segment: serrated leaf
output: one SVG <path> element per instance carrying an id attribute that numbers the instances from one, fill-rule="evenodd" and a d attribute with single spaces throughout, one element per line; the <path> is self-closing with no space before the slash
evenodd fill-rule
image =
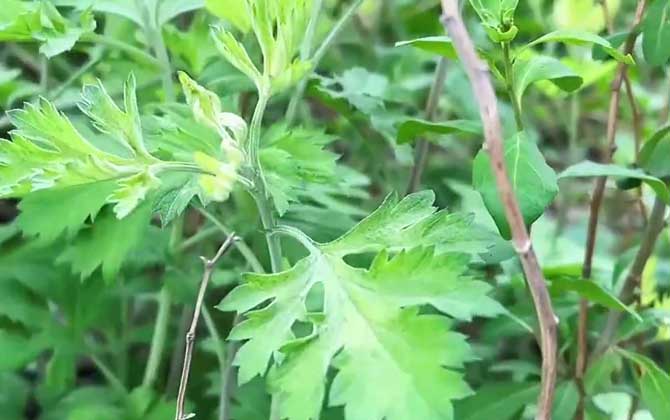
<path id="1" fill-rule="evenodd" d="M 442 312 L 459 319 L 469 320 L 474 316 L 494 316 L 504 313 L 505 309 L 486 295 L 493 289 L 490 285 L 467 276 L 467 265 L 470 259 L 467 254 L 457 255 L 450 254 L 434 255 L 434 249 L 418 247 L 407 251 L 402 251 L 392 258 L 384 251 L 380 252 L 371 264 L 370 275 L 373 279 L 373 291 L 389 297 L 402 306 L 429 304 Z M 407 283 L 413 284 L 411 290 L 407 290 Z"/>
<path id="2" fill-rule="evenodd" d="M 111 282 L 119 271 L 128 254 L 139 244 L 144 235 L 151 217 L 151 205 L 144 203 L 123 219 L 119 220 L 109 214 L 101 215 L 93 226 L 79 234 L 57 259 L 57 263 L 66 263 L 71 265 L 73 272 L 78 273 L 83 278 L 89 277 L 100 266 L 104 278 L 107 282 Z"/>
<path id="3" fill-rule="evenodd" d="M 384 99 L 389 83 L 388 78 L 382 74 L 370 72 L 362 67 L 355 67 L 345 71 L 339 75 L 335 75 L 332 79 L 326 78 L 321 78 L 323 90 L 329 94 L 332 98 L 343 99 L 360 111 L 366 114 L 370 114 L 384 107 Z"/>
<path id="4" fill-rule="evenodd" d="M 590 161 L 584 161 L 568 168 L 559 175 L 559 179 L 581 177 L 599 177 L 601 176 L 638 179 L 644 182 L 652 188 L 659 198 L 670 205 L 670 191 L 663 181 L 655 177 L 648 175 L 641 170 L 637 169 L 631 169 L 613 164 L 601 164 Z"/>
<path id="5" fill-rule="evenodd" d="M 462 253 L 435 253 L 435 247 L 454 245 L 469 231 L 468 224 L 454 225 L 450 215 L 434 212 L 432 192 L 412 194 L 399 202 L 391 197 L 374 213 L 338 240 L 325 244 L 313 243 L 297 230 L 286 230 L 303 241 L 311 254 L 287 271 L 268 275 L 248 274 L 241 285 L 226 297 L 218 308 L 246 314 L 246 320 L 232 330 L 230 340 L 246 340 L 236 356 L 242 382 L 265 372 L 270 363 L 270 388 L 276 396 L 281 416 L 293 420 L 317 420 L 325 397 L 327 373 L 331 365 L 338 371 L 330 389 L 329 406 L 343 405 L 347 418 L 408 420 L 416 418 L 440 420 L 453 418 L 451 400 L 468 396 L 470 389 L 455 370 L 471 357 L 463 336 L 449 331 L 450 320 L 442 316 L 420 314 L 417 307 L 428 304 L 467 320 L 474 314 L 494 315 L 501 308 L 486 296 L 489 287 L 464 274 L 470 257 Z M 382 250 L 369 270 L 352 267 L 343 260 L 346 255 L 375 249 Z M 311 324 L 311 334 L 295 339 L 293 329 L 298 320 Z M 306 303 L 307 295 L 318 296 L 323 308 L 308 312 Z M 390 259 L 385 251 L 412 248 Z M 414 249 L 416 237 L 421 237 L 427 248 Z M 462 300 L 463 306 L 452 304 L 457 300 Z"/>
<path id="6" fill-rule="evenodd" d="M 216 27 L 212 29 L 212 36 L 218 49 L 228 62 L 243 73 L 256 84 L 257 88 L 260 85 L 262 77 L 259 71 L 242 44 L 236 40 L 234 36 L 228 31 L 221 27 Z"/>
<path id="7" fill-rule="evenodd" d="M 526 60 L 522 59 L 517 59 L 513 66 L 514 82 L 516 100 L 523 106 L 522 98 L 527 88 L 538 81 L 547 80 L 565 92 L 571 92 L 580 88 L 583 82 L 582 78 L 570 68 L 565 65 L 555 58 L 547 56 L 538 55 L 533 56 Z"/>
<path id="8" fill-rule="evenodd" d="M 443 252 L 448 250 L 469 253 L 486 252 L 488 245 L 481 244 L 481 240 L 470 228 L 472 216 L 455 213 L 449 213 L 444 210 L 438 211 L 432 204 L 436 198 L 432 191 L 424 191 L 407 196 L 399 201 L 396 195 L 389 195 L 375 211 L 339 238 L 323 246 L 329 252 L 339 254 L 378 252 L 385 249 L 394 252 L 410 247 L 429 246 L 437 243 L 437 252 Z"/>
<path id="9" fill-rule="evenodd" d="M 153 212 L 157 214 L 160 218 L 162 226 L 166 226 L 173 220 L 184 212 L 193 198 L 199 191 L 196 184 L 190 180 L 180 186 L 164 191 L 154 203 Z"/>
<path id="10" fill-rule="evenodd" d="M 324 148 L 335 139 L 319 130 L 300 128 L 290 129 L 281 123 L 272 127 L 266 132 L 263 142 L 264 146 L 260 153 L 261 164 L 264 168 L 266 180 L 275 205 L 281 216 L 289 209 L 289 204 L 300 202 L 300 198 L 306 194 L 309 187 L 331 183 L 337 185 L 338 181 L 335 176 L 337 155 Z"/>
<path id="11" fill-rule="evenodd" d="M 542 215 L 547 206 L 552 202 L 558 192 L 557 177 L 552 168 L 548 166 L 536 144 L 528 140 L 524 133 L 519 133 L 505 141 L 504 148 L 504 155 L 508 175 L 519 204 L 525 223 L 529 226 Z M 494 176 L 491 170 L 490 159 L 486 151 L 482 150 L 476 156 L 473 166 L 473 186 L 481 194 L 487 209 L 493 218 L 502 236 L 507 239 L 511 239 L 511 234 L 504 208 L 500 199 Z"/>
<path id="12" fill-rule="evenodd" d="M 651 412 L 655 419 L 661 419 L 670 418 L 670 375 L 659 367 L 654 361 L 643 355 L 619 349 L 616 351 L 638 365 L 642 371 L 639 382 L 642 399 Z"/>
<path id="13" fill-rule="evenodd" d="M 404 41 L 396 42 L 395 47 L 410 46 L 429 52 L 437 54 L 450 59 L 458 59 L 456 50 L 450 38 L 446 36 L 432 36 L 426 37 Z"/>
<path id="14" fill-rule="evenodd" d="M 659 66 L 665 65 L 670 58 L 670 49 L 667 47 L 670 42 L 670 20 L 669 16 L 670 10 L 670 2 L 663 0 L 655 0 L 649 7 L 646 13 L 642 26 L 642 48 L 645 59 L 649 64 Z"/>
<path id="15" fill-rule="evenodd" d="M 19 205 L 21 212 L 17 219 L 17 224 L 26 235 L 37 236 L 41 242 L 47 243 L 53 241 L 64 233 L 69 237 L 74 236 L 82 227 L 88 219 L 94 220 L 99 211 L 107 202 L 108 197 L 117 187 L 114 181 L 99 182 L 33 192 L 22 199 Z M 76 203 L 76 205 L 66 205 L 69 203 Z"/>
<path id="16" fill-rule="evenodd" d="M 176 26 L 170 25 L 164 27 L 164 35 L 166 44 L 175 59 L 183 61 L 189 70 L 196 76 L 202 74 L 206 67 L 214 58 L 218 56 L 218 51 L 211 41 L 208 18 L 206 13 L 197 13 L 187 30 L 180 30 Z M 192 48 L 195 44 L 199 48 Z"/>
<path id="17" fill-rule="evenodd" d="M 477 121 L 467 120 L 455 120 L 443 122 L 432 122 L 420 119 L 407 119 L 398 125 L 397 138 L 398 144 L 410 143 L 416 140 L 426 133 L 448 134 L 459 133 L 474 135 L 481 135 L 482 131 L 481 123 Z"/>
<path id="18" fill-rule="evenodd" d="M 49 58 L 72 49 L 81 36 L 94 31 L 96 26 L 93 15 L 90 11 L 86 11 L 71 19 L 67 19 L 61 15 L 54 5 L 49 2 L 33 2 L 13 0 L 5 0 L 0 15 L 0 41 L 16 41 L 20 42 L 37 41 L 41 43 L 39 51 Z"/>
<path id="19" fill-rule="evenodd" d="M 124 110 L 120 109 L 106 91 L 101 81 L 94 85 L 87 85 L 83 86 L 82 99 L 79 104 L 79 109 L 90 118 L 93 124 L 100 132 L 108 134 L 133 155 L 150 161 L 154 158 L 148 153 L 144 145 L 136 94 L 136 80 L 132 73 L 124 84 Z"/>
<path id="20" fill-rule="evenodd" d="M 562 29 L 546 34 L 524 46 L 522 50 L 535 46 L 542 43 L 553 42 L 559 42 L 567 44 L 580 45 L 590 44 L 599 46 L 613 58 L 620 62 L 632 65 L 635 63 L 631 55 L 625 55 L 612 46 L 609 41 L 591 32 L 568 29 Z"/>
<path id="21" fill-rule="evenodd" d="M 660 178 L 670 177 L 670 166 L 667 162 L 667 156 L 670 156 L 670 137 L 667 136 L 670 132 L 670 126 L 665 126 L 658 129 L 644 144 L 640 152 L 639 161 L 641 166 L 649 173 Z"/>

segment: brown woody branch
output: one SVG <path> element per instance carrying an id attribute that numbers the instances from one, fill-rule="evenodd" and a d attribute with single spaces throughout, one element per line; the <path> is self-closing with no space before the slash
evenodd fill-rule
<path id="1" fill-rule="evenodd" d="M 194 414 L 184 414 L 184 410 L 186 390 L 188 383 L 190 370 L 197 327 L 204 298 L 207 287 L 216 266 L 220 260 L 232 246 L 237 239 L 235 233 L 231 233 L 226 239 L 212 259 L 201 257 L 204 265 L 204 270 L 196 302 L 190 327 L 185 338 L 186 344 L 184 354 L 184 360 L 177 400 L 177 406 L 175 420 L 185 420 L 194 417 Z"/>
<path id="2" fill-rule="evenodd" d="M 607 177 L 598 177 L 592 195 L 584 259 L 582 270 L 582 278 L 586 281 L 591 278 L 594 253 L 600 209 L 602 205 Z M 607 128 L 607 149 L 604 154 L 604 163 L 610 163 L 616 150 L 616 135 L 618 126 L 619 108 L 622 84 L 627 75 L 627 67 L 626 63 L 620 63 L 617 68 L 615 78 L 611 86 L 611 94 L 608 113 Z M 588 354 L 587 329 L 588 325 L 588 302 L 583 298 L 580 302 L 578 328 L 578 350 L 575 371 L 575 375 L 580 393 L 580 399 L 576 419 L 582 419 L 584 414 L 584 400 L 583 377 L 586 369 Z M 633 50 L 638 34 L 638 30 L 647 4 L 647 0 L 640 0 L 637 5 L 633 24 L 624 46 L 624 54 L 630 54 Z M 607 3 L 603 2 L 607 22 L 611 22 L 607 12 Z"/>
<path id="3" fill-rule="evenodd" d="M 504 158 L 502 130 L 495 93 L 492 85 L 488 66 L 477 56 L 474 45 L 463 22 L 456 0 L 442 0 L 443 23 L 451 38 L 470 80 L 475 98 L 478 103 L 483 124 L 485 137 L 484 149 L 489 153 L 492 167 L 500 197 L 505 209 L 506 217 L 511 229 L 513 245 L 521 261 L 531 294 L 539 322 L 540 334 L 540 344 L 542 352 L 542 382 L 538 405 L 537 420 L 550 420 L 555 389 L 557 369 L 557 343 L 556 326 L 557 322 L 543 275 L 526 228 L 514 191 L 510 182 Z"/>

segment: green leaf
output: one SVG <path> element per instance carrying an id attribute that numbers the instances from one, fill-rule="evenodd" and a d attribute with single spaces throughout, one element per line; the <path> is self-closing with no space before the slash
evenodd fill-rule
<path id="1" fill-rule="evenodd" d="M 488 240 L 485 244 L 471 228 L 472 216 L 456 213 L 451 214 L 444 210 L 437 211 L 431 204 L 436 200 L 433 191 L 424 191 L 407 196 L 398 202 L 397 195 L 389 195 L 375 211 L 339 238 L 324 245 L 328 252 L 344 255 L 354 253 L 378 252 L 385 249 L 394 252 L 407 248 L 431 246 L 436 244 L 437 252 L 455 251 L 474 254 L 486 252 L 488 248 Z"/>
<path id="2" fill-rule="evenodd" d="M 218 56 L 218 51 L 211 41 L 210 33 L 210 27 L 206 13 L 197 13 L 187 30 L 182 31 L 173 25 L 166 25 L 163 32 L 166 44 L 176 61 L 180 60 L 184 62 L 189 70 L 195 75 L 201 75 L 209 63 Z M 199 48 L 193 48 L 195 44 Z"/>
<path id="3" fill-rule="evenodd" d="M 251 21 L 249 16 L 246 1 L 232 0 L 206 0 L 205 3 L 207 10 L 214 15 L 232 24 L 241 31 L 247 33 L 251 28 Z"/>
<path id="4" fill-rule="evenodd" d="M 144 145 L 136 94 L 136 83 L 135 78 L 132 73 L 124 84 L 124 100 L 125 110 L 121 110 L 106 91 L 100 80 L 94 85 L 85 85 L 82 94 L 82 99 L 79 104 L 80 110 L 89 117 L 95 127 L 101 132 L 109 135 L 118 143 L 125 148 L 134 156 L 150 161 L 154 159 L 147 151 Z"/>
<path id="5" fill-rule="evenodd" d="M 456 50 L 450 38 L 446 36 L 431 36 L 405 41 L 400 41 L 395 44 L 396 47 L 406 46 L 410 46 L 454 60 L 458 58 Z"/>
<path id="6" fill-rule="evenodd" d="M 576 384 L 572 381 L 567 381 L 557 385 L 552 412 L 552 419 L 557 420 L 572 420 L 577 409 L 579 398 L 579 392 Z"/>
<path id="7" fill-rule="evenodd" d="M 504 154 L 508 175 L 519 204 L 525 223 L 529 226 L 542 215 L 547 206 L 552 202 L 558 192 L 557 177 L 552 168 L 548 166 L 536 144 L 528 140 L 524 133 L 519 133 L 506 141 L 504 145 Z M 502 236 L 507 239 L 511 239 L 511 234 L 504 208 L 500 199 L 488 154 L 482 149 L 476 156 L 473 166 L 473 186 L 480 193 L 489 212 L 493 218 Z"/>
<path id="8" fill-rule="evenodd" d="M 596 33 L 602 32 L 606 25 L 605 18 L 601 3 L 594 0 L 557 0 L 553 2 L 553 19 L 557 27 L 561 29 L 581 30 Z M 619 5 L 619 0 L 614 1 L 610 0 L 607 5 L 610 16 L 615 16 Z"/>
<path id="9" fill-rule="evenodd" d="M 152 207 L 148 202 L 137 208 L 124 219 L 118 220 L 108 213 L 100 216 L 94 225 L 79 234 L 68 248 L 58 257 L 57 262 L 71 264 L 73 272 L 79 273 L 82 278 L 88 277 L 100 266 L 104 278 L 107 282 L 111 282 L 119 271 L 128 254 L 136 248 L 144 236 L 150 220 Z"/>
<path id="10" fill-rule="evenodd" d="M 384 98 L 389 86 L 389 81 L 387 77 L 382 74 L 372 72 L 360 67 L 355 67 L 344 71 L 341 75 L 336 75 L 331 78 L 320 77 L 322 88 L 333 98 L 343 99 L 363 113 L 369 115 L 379 110 L 384 108 Z"/>
<path id="11" fill-rule="evenodd" d="M 212 36 L 218 49 L 227 61 L 253 81 L 256 86 L 260 87 L 262 83 L 262 78 L 261 74 L 249 56 L 246 50 L 242 44 L 236 40 L 234 36 L 230 32 L 219 26 L 212 29 Z"/>
<path id="12" fill-rule="evenodd" d="M 658 366 L 654 361 L 643 355 L 631 352 L 621 349 L 617 349 L 618 352 L 639 366 L 642 371 L 639 382 L 642 399 L 656 420 L 661 419 L 670 418 L 670 375 Z"/>
<path id="13" fill-rule="evenodd" d="M 535 402 L 539 391 L 539 385 L 536 383 L 498 383 L 496 384 L 487 384 L 477 390 L 476 394 L 456 404 L 456 419 L 461 420 L 488 420 L 492 419 L 501 420 L 509 420 L 522 411 L 524 407 Z"/>
<path id="14" fill-rule="evenodd" d="M 650 65 L 662 66 L 666 64 L 670 58 L 670 49 L 667 47 L 670 42 L 670 3 L 666 0 L 655 0 L 649 7 L 646 13 L 642 26 L 642 48 L 645 59 Z"/>
<path id="15" fill-rule="evenodd" d="M 269 129 L 264 136 L 260 157 L 268 187 L 278 212 L 282 215 L 288 211 L 290 203 L 297 203 L 308 193 L 308 188 L 317 185 L 338 185 L 339 181 L 336 177 L 336 161 L 339 156 L 324 148 L 335 139 L 319 130 L 302 128 L 290 129 L 285 124 L 277 124 Z"/>
<path id="16" fill-rule="evenodd" d="M 503 25 L 510 24 L 513 20 L 514 14 L 518 4 L 518 0 L 470 0 L 470 3 L 477 13 L 484 24 L 490 27 L 497 27 Z"/>
<path id="17" fill-rule="evenodd" d="M 659 129 L 644 143 L 640 152 L 639 161 L 641 166 L 649 173 L 660 178 L 670 177 L 670 166 L 667 162 L 667 156 L 670 156 L 670 138 L 667 136 L 670 131 L 670 124 Z"/>
<path id="18" fill-rule="evenodd" d="M 399 144 L 409 143 L 416 140 L 426 133 L 448 134 L 461 133 L 475 135 L 482 135 L 482 130 L 481 123 L 477 121 L 467 120 L 455 120 L 438 123 L 413 118 L 404 120 L 398 127 L 397 140 Z"/>
<path id="19" fill-rule="evenodd" d="M 184 212 L 193 198 L 199 191 L 197 185 L 191 178 L 183 184 L 165 191 L 161 194 L 154 204 L 153 208 L 153 212 L 157 214 L 160 218 L 162 226 L 166 226 L 173 220 Z"/>
<path id="20" fill-rule="evenodd" d="M 647 184 L 653 189 L 657 196 L 670 205 L 670 192 L 663 181 L 655 177 L 645 174 L 642 170 L 636 169 L 630 169 L 612 164 L 601 164 L 590 161 L 584 161 L 568 168 L 559 175 L 559 179 L 581 177 L 598 177 L 602 176 L 622 178 L 632 178 L 641 180 Z"/>
<path id="21" fill-rule="evenodd" d="M 642 323 L 642 319 L 637 312 L 620 301 L 615 295 L 604 289 L 594 281 L 563 276 L 551 278 L 550 290 L 552 294 L 559 295 L 568 292 L 576 292 L 583 298 L 608 308 L 620 311 L 625 311 Z"/>
<path id="22" fill-rule="evenodd" d="M 490 287 L 464 274 L 470 257 L 462 253 L 435 253 L 445 241 L 457 248 L 457 238 L 467 236 L 469 225 L 453 226 L 453 215 L 434 212 L 432 192 L 411 194 L 399 202 L 391 197 L 375 212 L 338 240 L 324 244 L 315 243 L 294 228 L 282 227 L 279 231 L 292 235 L 305 245 L 310 254 L 286 271 L 270 275 L 247 274 L 242 285 L 233 290 L 220 304 L 219 309 L 245 314 L 245 320 L 232 330 L 230 340 L 245 340 L 235 359 L 241 383 L 264 373 L 270 363 L 269 385 L 277 399 L 281 417 L 296 420 L 318 419 L 326 392 L 326 377 L 331 366 L 337 370 L 329 393 L 329 406 L 343 406 L 347 418 L 410 420 L 416 418 L 440 420 L 453 418 L 451 400 L 466 396 L 471 392 L 459 373 L 453 370 L 469 359 L 469 348 L 462 335 L 448 331 L 451 323 L 447 317 L 419 313 L 418 308 L 426 304 L 467 320 L 474 314 L 493 315 L 503 309 L 486 295 Z M 369 269 L 355 268 L 342 259 L 347 255 L 374 249 L 382 250 Z M 293 330 L 299 321 L 310 324 L 311 333 L 296 339 Z M 402 252 L 389 260 L 387 252 L 393 249 Z M 424 248 L 415 248 L 417 237 L 423 238 Z M 315 307 L 307 302 L 322 302 Z"/>
<path id="23" fill-rule="evenodd" d="M 63 17 L 51 2 L 42 1 L 36 2 L 13 0 L 5 0 L 0 14 L 0 41 L 15 41 L 20 42 L 37 41 L 41 43 L 39 51 L 49 58 L 70 50 L 83 34 L 94 32 L 96 25 L 92 12 L 88 10 L 70 19 Z"/>
<path id="24" fill-rule="evenodd" d="M 514 85 L 515 89 L 514 95 L 519 103 L 523 104 L 522 98 L 525 91 L 532 84 L 542 80 L 548 80 L 565 92 L 571 92 L 580 88 L 584 80 L 577 73 L 557 59 L 547 56 L 536 55 L 527 60 L 521 59 L 516 60 L 513 67 L 513 72 L 515 81 Z"/>
<path id="25" fill-rule="evenodd" d="M 0 348 L 2 348 L 3 356 L 0 360 L 0 372 L 14 371 L 24 367 L 27 364 L 35 359 L 43 349 L 41 344 L 37 340 L 26 337 L 0 329 Z"/>
<path id="26" fill-rule="evenodd" d="M 20 213 L 17 220 L 17 224 L 25 234 L 38 237 L 40 241 L 47 243 L 53 241 L 65 232 L 68 237 L 73 237 L 82 227 L 89 218 L 93 221 L 100 210 L 107 202 L 110 195 L 117 187 L 114 181 L 99 182 L 54 189 L 36 191 L 23 198 L 19 205 Z M 76 203 L 76 205 L 66 205 L 69 203 Z"/>
<path id="27" fill-rule="evenodd" d="M 625 55 L 612 46 L 609 41 L 593 33 L 579 30 L 564 29 L 552 32 L 543 36 L 525 45 L 521 50 L 522 51 L 526 49 L 542 43 L 553 42 L 559 42 L 567 44 L 581 45 L 590 44 L 598 45 L 613 58 L 620 62 L 632 65 L 635 64 L 631 54 Z"/>

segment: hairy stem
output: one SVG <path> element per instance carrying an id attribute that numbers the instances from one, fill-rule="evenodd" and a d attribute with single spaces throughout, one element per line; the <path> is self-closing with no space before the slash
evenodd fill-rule
<path id="1" fill-rule="evenodd" d="M 607 178 L 601 176 L 596 182 L 592 195 L 584 259 L 582 270 L 582 277 L 584 281 L 590 281 L 592 274 L 592 268 L 600 209 L 602 204 Z M 584 403 L 585 395 L 583 385 L 583 377 L 586 370 L 588 355 L 588 342 L 587 338 L 588 322 L 588 302 L 584 298 L 580 302 L 578 332 L 578 351 L 575 369 L 575 375 L 580 393 L 580 398 L 575 419 L 580 420 L 584 418 Z M 619 107 L 622 83 L 627 71 L 626 63 L 619 63 L 615 78 L 611 86 L 611 95 L 608 114 L 607 127 L 607 149 L 605 153 L 605 163 L 609 163 L 616 149 L 616 137 L 619 113 Z M 647 4 L 646 0 L 640 0 L 637 5 L 634 19 L 631 30 L 625 42 L 624 49 L 625 54 L 631 53 L 638 35 L 637 29 L 640 24 Z"/>
<path id="2" fill-rule="evenodd" d="M 209 259 L 201 257 L 204 267 L 203 274 L 195 305 L 191 323 L 185 339 L 186 343 L 182 372 L 179 389 L 177 397 L 177 407 L 175 416 L 175 420 L 185 420 L 194 416 L 184 414 L 185 399 L 194 347 L 196 333 L 199 319 L 207 287 L 217 264 L 235 242 L 236 238 L 234 232 L 223 243 L 213 258 Z"/>
<path id="3" fill-rule="evenodd" d="M 472 40 L 463 22 L 456 0 L 442 0 L 443 23 L 453 42 L 471 83 L 474 95 L 479 105 L 480 114 L 484 126 L 485 140 L 484 148 L 490 155 L 492 168 L 501 200 L 504 206 L 507 220 L 511 228 L 514 247 L 521 261 L 531 294 L 539 322 L 540 334 L 540 344 L 542 352 L 542 382 L 538 405 L 537 420 L 550 420 L 554 396 L 557 370 L 557 348 L 556 319 L 545 281 L 530 239 L 515 195 L 509 179 L 504 158 L 502 128 L 497 107 L 497 100 L 490 77 L 488 66 L 478 57 Z"/>
<path id="4" fill-rule="evenodd" d="M 444 86 L 447 74 L 448 63 L 446 58 L 440 58 L 434 76 L 433 82 L 431 86 L 425 109 L 425 116 L 428 121 L 434 121 L 437 113 L 440 95 Z M 430 149 L 430 143 L 425 139 L 420 139 L 417 143 L 414 162 L 407 189 L 407 195 L 417 191 L 420 186 L 423 172 L 428 162 L 428 156 Z"/>
<path id="5" fill-rule="evenodd" d="M 265 234 L 271 263 L 272 271 L 277 272 L 281 270 L 282 262 L 282 254 L 280 240 L 275 236 L 271 234 L 276 224 L 273 206 L 271 198 L 268 193 L 259 154 L 260 150 L 261 129 L 263 117 L 268 104 L 269 96 L 267 89 L 263 88 L 259 90 L 259 96 L 251 122 L 247 147 L 247 151 L 253 172 L 254 191 L 252 193 L 254 200 L 255 200 Z"/>

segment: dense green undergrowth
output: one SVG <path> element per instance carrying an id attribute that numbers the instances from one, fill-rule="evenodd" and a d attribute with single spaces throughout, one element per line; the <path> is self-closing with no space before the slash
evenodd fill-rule
<path id="1" fill-rule="evenodd" d="M 670 236 L 668 226 L 670 163 L 668 60 L 670 56 L 669 1 L 513 0 L 471 0 L 457 4 L 481 64 L 466 57 L 461 38 L 449 34 L 460 17 L 445 13 L 455 0 L 101 0 L 4 0 L 0 8 L 0 245 L 0 411 L 4 420 L 174 419 L 179 397 L 186 397 L 185 419 L 288 420 L 670 419 Z M 502 125 L 496 133 L 494 105 L 473 94 L 471 67 L 488 68 Z M 557 349 L 537 343 L 550 335 L 541 308 L 555 313 Z M 516 200 L 500 199 L 502 160 Z M 192 356 L 184 342 L 193 320 L 198 321 Z M 534 249 L 541 269 L 535 273 L 528 256 Z M 551 302 L 538 299 L 537 285 L 547 289 Z M 517 223 L 509 213 L 518 204 L 521 216 Z M 232 249 L 218 247 L 235 234 Z M 495 137 L 505 138 L 496 156 Z"/>

